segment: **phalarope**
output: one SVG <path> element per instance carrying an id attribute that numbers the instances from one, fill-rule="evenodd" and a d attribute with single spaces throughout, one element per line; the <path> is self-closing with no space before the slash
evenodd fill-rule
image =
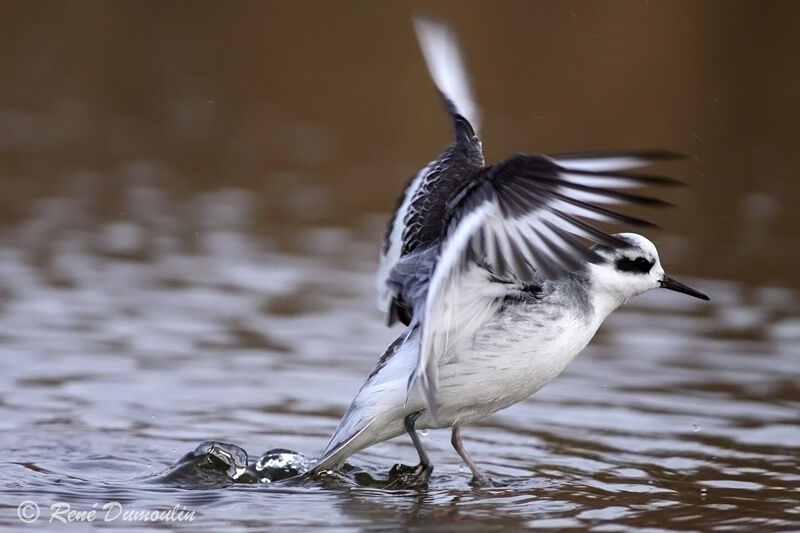
<path id="1" fill-rule="evenodd" d="M 616 189 L 675 184 L 674 180 L 629 171 L 675 155 L 661 151 L 550 156 L 520 154 L 486 167 L 476 129 L 478 116 L 455 38 L 446 26 L 427 20 L 415 20 L 415 29 L 433 81 L 441 94 L 453 128 L 454 143 L 413 177 L 401 196 L 386 233 L 378 275 L 379 307 L 388 313 L 388 322 L 402 321 L 408 328 L 389 346 L 353 400 L 312 472 L 335 468 L 354 452 L 408 432 L 421 459 L 415 475 L 427 482 L 433 467 L 416 433 L 418 429 L 452 427 L 452 444 L 479 483 L 486 480 L 463 448 L 459 428 L 527 398 L 556 377 L 588 343 L 607 316 L 634 296 L 660 287 L 708 300 L 706 295 L 666 275 L 653 242 L 635 233 L 606 234 L 582 219 L 642 226 L 650 223 L 597 206 L 601 204 L 662 204 L 657 200 L 624 192 Z M 595 243 L 589 248 L 577 236 Z"/>

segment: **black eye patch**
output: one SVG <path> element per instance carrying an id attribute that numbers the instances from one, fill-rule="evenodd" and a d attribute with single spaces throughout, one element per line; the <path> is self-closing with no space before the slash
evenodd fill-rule
<path id="1" fill-rule="evenodd" d="M 649 260 L 643 257 L 637 257 L 636 259 L 622 258 L 616 260 L 615 265 L 616 269 L 620 271 L 627 272 L 642 273 L 644 274 L 650 271 L 654 264 L 654 260 Z"/>

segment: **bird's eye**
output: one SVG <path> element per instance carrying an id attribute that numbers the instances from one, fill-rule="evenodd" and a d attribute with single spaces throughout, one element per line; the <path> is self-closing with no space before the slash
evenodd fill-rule
<path id="1" fill-rule="evenodd" d="M 626 258 L 621 258 L 616 260 L 615 265 L 617 270 L 625 272 L 641 273 L 645 274 L 649 272 L 654 264 L 654 261 L 641 256 L 634 259 Z"/>

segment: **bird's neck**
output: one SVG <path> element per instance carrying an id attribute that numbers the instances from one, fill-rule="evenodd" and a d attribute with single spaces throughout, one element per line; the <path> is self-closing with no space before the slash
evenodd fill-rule
<path id="1" fill-rule="evenodd" d="M 614 311 L 626 303 L 631 296 L 620 291 L 612 290 L 608 287 L 602 285 L 595 280 L 589 280 L 588 287 L 589 300 L 593 311 L 593 318 L 598 326 Z"/>
<path id="2" fill-rule="evenodd" d="M 594 312 L 595 318 L 598 324 L 603 322 L 611 313 L 624 304 L 633 296 L 630 286 L 626 285 L 623 280 L 615 279 L 611 277 L 604 265 L 598 265 L 590 264 L 588 272 L 584 279 L 584 283 Z"/>
<path id="3" fill-rule="evenodd" d="M 604 291 L 593 291 L 591 300 L 594 312 L 595 319 L 598 323 L 602 323 L 610 314 L 618 308 L 626 303 L 628 299 L 621 295 Z"/>

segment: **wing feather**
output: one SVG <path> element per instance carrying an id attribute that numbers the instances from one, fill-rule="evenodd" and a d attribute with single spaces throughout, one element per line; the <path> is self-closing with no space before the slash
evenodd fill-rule
<path id="1" fill-rule="evenodd" d="M 477 132 L 480 121 L 480 111 L 473 98 L 470 83 L 456 36 L 452 29 L 445 24 L 426 18 L 414 18 L 413 25 L 431 77 L 442 95 L 451 102 L 453 106 L 472 126 Z"/>
<path id="2" fill-rule="evenodd" d="M 666 204 L 656 199 L 610 189 L 675 184 L 674 180 L 622 172 L 627 169 L 672 156 L 667 152 L 643 152 L 623 154 L 549 157 L 520 154 L 484 170 L 456 196 L 458 200 L 449 206 L 447 229 L 439 245 L 438 254 L 422 299 L 416 303 L 415 315 L 421 322 L 420 354 L 415 374 L 409 381 L 409 393 L 414 383 L 418 384 L 432 419 L 436 421 L 439 364 L 458 340 L 473 333 L 497 311 L 509 289 L 516 282 L 542 282 L 585 270 L 587 263 L 600 263 L 604 259 L 577 238 L 614 247 L 625 247 L 627 243 L 591 225 L 582 219 L 628 225 L 651 225 L 647 221 L 601 207 L 596 204 L 661 206 Z"/>
<path id="3" fill-rule="evenodd" d="M 389 325 L 399 319 L 407 324 L 411 320 L 403 310 L 408 306 L 391 281 L 396 276 L 394 270 L 405 256 L 430 245 L 439 238 L 445 226 L 444 215 L 454 192 L 483 167 L 484 161 L 480 142 L 475 132 L 479 118 L 479 110 L 473 99 L 470 84 L 455 35 L 449 27 L 429 19 L 419 18 L 414 20 L 414 27 L 429 73 L 441 96 L 453 128 L 454 141 L 451 146 L 419 172 L 406 187 L 391 219 L 385 237 L 377 276 L 378 308 L 387 313 Z"/>
<path id="4" fill-rule="evenodd" d="M 574 170 L 581 170 L 593 172 L 603 172 L 616 171 L 647 166 L 659 161 L 676 159 L 685 157 L 681 154 L 673 151 L 657 150 L 646 151 L 618 152 L 613 154 L 600 152 L 567 153 L 548 156 L 550 160 L 559 165 Z"/>

